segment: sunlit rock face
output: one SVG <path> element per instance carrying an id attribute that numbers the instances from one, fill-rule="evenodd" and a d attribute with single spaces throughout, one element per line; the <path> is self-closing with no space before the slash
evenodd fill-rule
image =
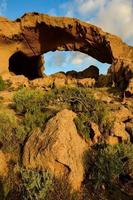
<path id="1" fill-rule="evenodd" d="M 47 52 L 52 51 L 58 50 L 63 51 L 79 51 L 93 57 L 94 58 L 101 62 L 106 63 L 112 64 L 110 71 L 113 79 L 118 86 L 122 84 L 118 83 L 124 73 L 124 78 L 126 77 L 127 82 L 123 87 L 127 87 L 129 79 L 133 77 L 133 68 L 132 64 L 133 58 L 133 47 L 131 47 L 126 44 L 118 37 L 102 31 L 102 29 L 90 24 L 81 21 L 77 19 L 72 18 L 60 17 L 52 17 L 44 14 L 34 13 L 28 13 L 23 16 L 15 21 L 11 21 L 5 18 L 1 17 L 0 20 L 0 47 L 1 62 L 0 73 L 10 71 L 16 74 L 22 74 L 26 76 L 31 79 L 42 76 L 43 74 L 43 64 L 42 55 Z M 128 69 L 130 67 L 130 76 L 126 76 Z M 13 67 L 11 60 L 17 60 Z M 119 60 L 124 63 L 118 67 Z M 115 79 L 115 74 L 120 77 Z M 129 63 L 129 67 L 125 64 L 128 62 Z M 22 57 L 26 59 L 24 63 Z M 118 73 L 120 66 L 121 68 L 120 72 Z M 23 56 L 19 56 L 20 52 Z M 18 60 L 21 65 L 18 65 Z"/>

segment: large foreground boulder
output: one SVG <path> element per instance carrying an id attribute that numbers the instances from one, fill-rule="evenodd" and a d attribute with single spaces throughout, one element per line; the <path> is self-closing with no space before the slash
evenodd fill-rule
<path id="1" fill-rule="evenodd" d="M 24 148 L 23 163 L 26 168 L 35 169 L 46 169 L 50 172 L 57 177 L 66 176 L 66 178 L 71 185 L 73 189 L 79 189 L 84 177 L 84 155 L 88 148 L 88 144 L 78 135 L 76 127 L 73 121 L 76 115 L 76 114 L 66 109 L 60 112 L 48 122 L 43 133 L 39 130 L 35 130 L 28 140 Z"/>

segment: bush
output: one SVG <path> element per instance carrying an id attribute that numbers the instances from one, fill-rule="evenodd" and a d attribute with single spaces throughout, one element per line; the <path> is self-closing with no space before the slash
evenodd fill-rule
<path id="1" fill-rule="evenodd" d="M 87 89 L 75 88 L 63 88 L 57 91 L 56 89 L 57 96 L 58 98 L 57 99 L 61 101 L 59 102 L 66 102 L 66 103 L 73 111 L 77 113 L 77 119 L 75 119 L 75 121 L 78 131 L 87 138 L 88 138 L 89 134 L 89 125 L 88 127 L 89 121 L 92 121 L 96 123 L 99 127 L 101 132 L 105 134 L 108 134 L 112 127 L 114 123 L 115 118 L 111 116 L 110 108 L 104 103 L 100 101 L 95 99 L 91 94 L 89 94 Z"/>
<path id="2" fill-rule="evenodd" d="M 54 114 L 54 112 L 53 114 L 51 110 L 51 112 L 49 111 L 45 112 L 39 112 L 32 114 L 28 112 L 27 114 L 26 112 L 23 122 L 23 124 L 27 133 L 29 133 L 35 129 L 35 128 L 40 127 L 42 129 L 44 128 L 46 123 Z"/>
<path id="3" fill-rule="evenodd" d="M 25 200 L 29 199 L 27 200 L 45 200 L 46 198 L 47 193 L 48 193 L 53 190 L 53 187 L 52 178 L 48 172 L 44 171 L 36 172 L 38 171 L 28 170 L 22 169 L 21 172 L 22 181 L 23 193 L 23 197 Z"/>
<path id="4" fill-rule="evenodd" d="M 39 112 L 31 114 L 32 113 L 26 112 L 28 113 L 25 113 L 24 117 L 16 131 L 16 135 L 18 140 L 20 144 L 23 144 L 25 140 L 32 132 L 35 128 L 39 127 L 43 132 L 44 126 L 45 128 L 46 123 L 53 115 L 53 113 L 51 112 Z"/>
<path id="5" fill-rule="evenodd" d="M 5 88 L 5 83 L 1 76 L 0 77 L 0 91 L 4 90 Z"/>
<path id="6" fill-rule="evenodd" d="M 79 116 L 78 114 L 78 118 L 77 116 L 74 121 L 76 125 L 78 132 L 81 136 L 87 140 L 90 139 L 90 130 L 88 122 L 88 116 L 84 114 L 80 114 Z"/>
<path id="7" fill-rule="evenodd" d="M 104 135 L 108 134 L 109 132 L 112 128 L 115 121 L 115 119 L 111 114 L 110 108 L 104 103 L 103 102 L 95 101 L 95 104 L 91 113 L 90 119 L 97 124 L 98 124 L 99 127 L 101 132 L 105 134 Z"/>
<path id="8" fill-rule="evenodd" d="M 24 141 L 28 136 L 36 127 L 40 127 L 42 130 L 45 126 L 45 123 L 54 115 L 54 111 L 46 108 L 47 104 L 47 99 L 48 97 L 43 90 L 37 89 L 34 90 L 29 88 L 21 88 L 21 89 L 17 91 L 13 98 L 13 106 L 16 111 L 23 116 L 22 117 L 22 118 L 20 126 L 17 130 L 17 136 L 22 144 Z"/>
<path id="9" fill-rule="evenodd" d="M 23 89 L 18 90 L 14 96 L 13 99 L 14 105 L 13 105 L 17 112 L 22 114 L 23 113 L 29 112 L 32 113 L 36 112 L 40 112 L 41 108 L 42 110 L 43 103 L 44 91 L 39 89 L 35 89 L 35 90 L 27 88 L 21 88 Z"/>
<path id="10" fill-rule="evenodd" d="M 86 127 L 84 126 L 88 125 L 88 121 L 92 121 L 99 125 L 99 127 L 102 133 L 108 133 L 109 131 L 112 127 L 115 119 L 111 116 L 110 108 L 104 103 L 100 101 L 95 99 L 91 94 L 89 94 L 87 89 L 77 88 L 63 88 L 59 90 L 58 89 L 57 95 L 59 100 L 69 105 L 70 109 L 71 109 L 78 114 L 77 124 L 77 128 L 83 129 L 88 132 L 88 126 Z M 81 127 L 78 125 L 80 123 Z M 81 120 L 81 123 L 79 121 Z M 85 133 L 84 133 L 85 135 L 87 134 Z"/>
<path id="11" fill-rule="evenodd" d="M 54 177 L 53 180 L 53 190 L 51 192 L 47 193 L 46 200 L 81 200 L 80 196 L 81 198 L 81 196 L 80 192 L 74 191 L 72 189 L 70 185 L 66 179 L 64 178 L 66 177 L 61 177 L 57 179 L 57 178 Z"/>
<path id="12" fill-rule="evenodd" d="M 133 162 L 133 145 L 129 143 L 130 144 L 122 144 L 124 143 L 113 146 L 105 145 L 99 145 L 94 148 L 90 153 L 89 165 L 88 174 L 88 182 L 93 185 L 95 189 L 99 189 L 103 187 L 104 187 L 109 190 L 110 190 L 114 187 L 119 187 L 120 176 L 130 175 L 131 169 L 133 173 L 133 166 L 129 166 L 128 162 L 129 163 Z"/>
<path id="13" fill-rule="evenodd" d="M 81 88 L 72 88 L 64 87 L 59 89 L 53 89 L 47 92 L 47 93 L 42 90 L 38 89 L 35 90 L 31 89 L 23 88 L 17 91 L 13 99 L 14 101 L 14 107 L 18 113 L 24 116 L 23 122 L 22 123 L 26 132 L 26 135 L 32 131 L 36 127 L 44 128 L 45 124 L 49 118 L 53 116 L 57 112 L 63 108 L 68 108 L 74 111 L 77 115 L 77 119 L 75 119 L 76 126 L 80 134 L 87 139 L 89 139 L 89 132 L 90 130 L 88 125 L 90 121 L 97 123 L 102 133 L 106 133 L 108 134 L 113 125 L 114 120 L 110 114 L 110 109 L 104 103 L 94 99 L 94 97 L 89 93 L 87 89 Z"/>
<path id="14" fill-rule="evenodd" d="M 15 177 L 14 178 L 11 184 L 11 178 L 6 179 L 6 185 L 7 189 L 6 193 L 4 190 L 5 194 L 7 200 L 15 200 L 13 199 L 20 200 L 18 199 L 25 200 L 80 200 L 80 194 L 76 192 L 72 192 L 72 189 L 68 182 L 62 177 L 61 176 L 59 180 L 46 171 L 28 170 L 24 168 L 17 167 L 13 172 Z M 12 176 L 12 174 L 9 175 Z"/>
<path id="15" fill-rule="evenodd" d="M 0 141 L 2 144 L 4 149 L 8 150 L 6 151 L 11 151 L 12 149 L 16 147 L 16 130 L 18 126 L 17 119 L 14 113 L 10 110 L 3 107 L 3 108 L 0 109 Z"/>

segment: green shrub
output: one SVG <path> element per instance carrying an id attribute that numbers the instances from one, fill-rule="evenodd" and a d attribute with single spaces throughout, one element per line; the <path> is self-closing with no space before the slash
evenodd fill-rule
<path id="1" fill-rule="evenodd" d="M 64 88 L 57 90 L 57 89 L 53 92 L 55 93 L 57 98 L 54 98 L 59 101 L 55 103 L 58 104 L 58 102 L 64 102 L 68 105 L 70 109 L 71 109 L 78 114 L 77 119 L 75 119 L 75 122 L 78 129 L 80 133 L 84 135 L 86 137 L 88 137 L 89 129 L 89 125 L 88 127 L 89 121 L 92 121 L 96 123 L 99 127 L 101 132 L 105 134 L 108 134 L 112 127 L 114 123 L 115 118 L 111 116 L 110 108 L 104 103 L 100 101 L 95 99 L 88 91 L 87 89 L 79 88 Z M 83 132 L 83 133 L 80 132 L 84 131 Z"/>
<path id="2" fill-rule="evenodd" d="M 14 102 L 14 106 L 17 112 L 24 116 L 23 122 L 22 123 L 25 128 L 26 135 L 30 132 L 37 127 L 44 128 L 45 122 L 57 112 L 63 108 L 68 108 L 72 110 L 77 113 L 77 119 L 75 119 L 76 126 L 80 134 L 87 139 L 89 139 L 89 127 L 88 125 L 90 121 L 97 123 L 102 133 L 109 133 L 109 132 L 113 125 L 114 120 L 110 114 L 110 110 L 107 105 L 102 102 L 97 100 L 89 93 L 87 89 L 81 88 L 74 88 L 65 87 L 58 89 L 53 89 L 47 92 L 39 89 L 33 90 L 34 89 L 23 88 L 17 91 L 13 98 Z"/>
<path id="3" fill-rule="evenodd" d="M 81 200 L 80 196 L 81 198 L 81 196 L 80 192 L 76 191 L 73 191 L 70 185 L 66 179 L 65 177 L 61 177 L 57 179 L 57 178 L 54 177 L 53 180 L 53 190 L 51 192 L 47 193 L 46 200 Z"/>
<path id="4" fill-rule="evenodd" d="M 86 140 L 90 139 L 90 130 L 89 126 L 88 122 L 89 124 L 88 116 L 84 114 L 80 113 L 82 114 L 80 114 L 76 117 L 74 121 L 75 123 L 79 134 L 83 136 L 82 137 L 86 139 Z"/>
<path id="5" fill-rule="evenodd" d="M 90 121 L 92 121 L 99 125 L 99 127 L 103 133 L 108 133 L 109 131 L 112 127 L 115 119 L 111 116 L 110 108 L 104 103 L 100 101 L 95 99 L 91 94 L 89 94 L 87 89 L 77 88 L 63 88 L 59 90 L 58 89 L 57 96 L 58 94 L 58 99 L 60 99 L 64 102 L 69 105 L 72 110 L 78 114 L 78 120 L 77 118 L 78 123 L 76 124 L 79 124 L 79 118 L 83 123 L 81 129 Z M 88 127 L 85 128 L 88 130 Z M 83 118 L 84 115 L 84 120 Z M 86 118 L 86 123 L 85 121 Z M 82 112 L 82 116 L 81 114 Z"/>
<path id="6" fill-rule="evenodd" d="M 13 98 L 14 106 L 14 107 L 18 113 L 22 113 L 31 112 L 29 113 L 39 112 L 42 108 L 43 103 L 44 91 L 40 89 L 35 89 L 35 90 L 28 88 L 23 88 L 19 90 L 18 90 L 14 96 Z"/>
<path id="7" fill-rule="evenodd" d="M 107 105 L 99 100 L 96 100 L 90 92 L 90 90 L 82 88 L 74 88 L 65 87 L 58 89 L 54 89 L 45 94 L 45 102 L 47 102 L 47 105 L 59 105 L 62 110 L 63 105 L 65 104 L 67 108 L 71 109 L 72 110 L 76 113 L 77 113 L 77 119 L 75 119 L 75 122 L 79 132 L 86 138 L 88 138 L 89 129 L 88 125 L 90 120 L 96 123 L 99 127 L 101 132 L 107 135 L 113 126 L 114 122 L 114 117 L 112 117 L 110 109 Z"/>
<path id="8" fill-rule="evenodd" d="M 18 126 L 17 119 L 14 113 L 10 110 L 3 107 L 3 108 L 0 109 L 0 140 L 3 146 L 3 148 L 9 151 L 16 147 L 15 142 L 16 144 L 16 130 Z"/>
<path id="9" fill-rule="evenodd" d="M 46 198 L 47 193 L 48 193 L 53 190 L 53 184 L 51 175 L 47 172 L 43 171 L 37 172 L 39 171 L 28 170 L 22 169 L 21 171 L 22 183 L 23 191 L 24 189 L 23 197 L 25 200 L 29 199 L 27 200 L 45 200 Z"/>
<path id="10" fill-rule="evenodd" d="M 0 77 L 0 91 L 4 90 L 5 88 L 5 83 L 1 76 Z"/>
<path id="11" fill-rule="evenodd" d="M 113 126 L 115 119 L 111 114 L 110 108 L 104 103 L 103 102 L 95 101 L 95 104 L 91 113 L 90 119 L 97 124 L 98 124 L 101 132 L 105 134 L 104 135 L 108 134 L 111 129 Z"/>
<path id="12" fill-rule="evenodd" d="M 20 126 L 17 130 L 17 136 L 21 144 L 22 143 L 23 143 L 26 138 L 36 127 L 40 127 L 42 130 L 45 126 L 45 123 L 54 115 L 54 111 L 46 108 L 47 104 L 47 99 L 48 97 L 43 90 L 37 89 L 34 90 L 29 88 L 21 88 L 21 89 L 17 91 L 13 98 L 13 106 L 18 113 L 22 115 L 22 118 Z"/>
<path id="13" fill-rule="evenodd" d="M 16 137 L 19 145 L 25 144 L 24 143 L 25 139 L 28 137 L 28 133 L 27 130 L 26 130 L 24 125 L 22 124 L 24 123 L 19 123 L 19 125 L 16 130 Z"/>
<path id="14" fill-rule="evenodd" d="M 29 135 L 30 134 L 31 134 L 34 129 L 38 127 L 42 129 L 42 132 L 44 128 L 47 121 L 52 117 L 54 113 L 50 112 L 39 112 L 31 114 L 32 113 L 27 112 L 27 114 L 26 112 L 23 119 L 16 130 L 16 136 L 20 144 L 23 144 L 25 140 Z"/>
<path id="15" fill-rule="evenodd" d="M 26 132 L 30 133 L 32 131 L 36 128 L 39 127 L 42 129 L 44 128 L 47 121 L 52 117 L 54 113 L 53 113 L 49 111 L 50 112 L 46 111 L 48 112 L 39 112 L 32 114 L 28 112 L 27 114 L 26 112 L 23 122 L 23 124 L 25 128 Z"/>
<path id="16" fill-rule="evenodd" d="M 118 187 L 120 174 L 121 175 L 125 175 L 130 174 L 132 167 L 132 173 L 133 171 L 133 165 L 131 166 L 130 167 L 128 163 L 133 162 L 133 145 L 131 144 L 119 144 L 114 146 L 104 145 L 99 145 L 94 149 L 90 152 L 89 165 L 89 170 L 88 168 L 89 176 L 89 183 L 93 185 L 96 188 L 94 189 L 99 189 L 103 187 L 103 186 L 107 189 L 112 189 L 113 186 Z"/>

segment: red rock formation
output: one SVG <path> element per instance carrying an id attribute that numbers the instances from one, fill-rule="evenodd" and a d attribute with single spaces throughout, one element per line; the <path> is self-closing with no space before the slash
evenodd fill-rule
<path id="1" fill-rule="evenodd" d="M 125 60 L 133 61 L 133 47 L 131 47 L 126 44 L 118 37 L 102 31 L 102 29 L 90 24 L 81 21 L 77 19 L 62 17 L 52 17 L 47 15 L 35 13 L 28 13 L 23 16 L 15 21 L 9 21 L 8 19 L 1 17 L 0 20 L 0 44 L 1 66 L 0 71 L 1 73 L 9 69 L 17 74 L 23 74 L 30 78 L 34 78 L 42 75 L 43 64 L 41 55 L 49 51 L 53 51 L 58 50 L 63 51 L 79 51 L 93 57 L 101 62 L 111 64 L 115 62 L 121 60 L 123 61 L 123 67 L 126 72 Z M 14 70 L 9 64 L 9 60 L 17 60 L 24 65 L 19 67 L 17 62 Z M 110 71 L 113 75 L 117 70 L 116 68 L 112 67 Z M 133 76 L 133 67 L 131 67 L 131 76 Z M 20 55 L 20 51 L 23 55 L 23 61 Z M 33 57 L 35 62 L 35 66 L 33 66 Z M 35 70 L 30 70 L 33 68 Z"/>

